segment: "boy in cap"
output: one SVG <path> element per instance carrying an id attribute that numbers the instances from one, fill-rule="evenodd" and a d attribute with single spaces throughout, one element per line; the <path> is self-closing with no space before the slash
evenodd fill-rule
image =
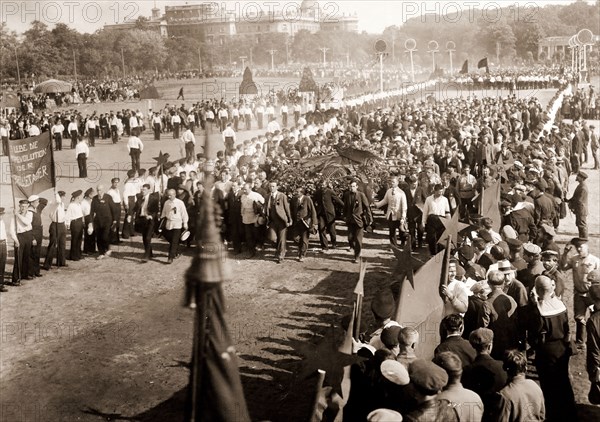
<path id="1" fill-rule="evenodd" d="M 544 250 L 541 255 L 542 259 L 542 263 L 544 267 L 543 275 L 549 278 L 554 282 L 555 286 L 555 294 L 560 300 L 564 291 L 566 283 L 566 279 L 565 275 L 559 268 L 558 262 L 559 260 L 559 254 L 553 250 Z"/>
<path id="2" fill-rule="evenodd" d="M 541 275 L 544 270 L 543 264 L 541 263 L 540 256 L 542 250 L 540 247 L 530 242 L 523 244 L 524 255 L 522 256 L 527 263 L 527 268 L 517 272 L 517 278 L 524 284 L 528 291 L 532 290 L 534 285 L 535 279 L 538 275 Z"/>
<path id="3" fill-rule="evenodd" d="M 463 368 L 460 358 L 454 353 L 450 351 L 438 353 L 434 358 L 433 362 L 445 370 L 448 376 L 448 383 L 438 395 L 437 398 L 448 400 L 457 411 L 460 421 L 481 421 L 483 414 L 484 408 L 482 400 L 478 394 L 471 390 L 465 388 L 461 383 L 461 379 L 463 372 Z"/>
<path id="4" fill-rule="evenodd" d="M 563 271 L 572 270 L 572 274 L 574 286 L 573 305 L 574 303 L 574 316 L 576 323 L 576 340 L 579 345 L 585 344 L 585 326 L 589 311 L 588 307 L 592 304 L 588 296 L 590 284 L 587 278 L 589 273 L 600 268 L 600 259 L 589 253 L 587 238 L 574 238 L 565 248 L 560 260 L 559 268 Z M 577 254 L 569 257 L 569 254 L 572 250 L 576 246 Z"/>
<path id="5" fill-rule="evenodd" d="M 455 421 L 459 421 L 458 413 L 448 400 L 444 399 L 438 399 L 437 395 L 448 382 L 448 376 L 445 370 L 432 362 L 421 359 L 417 359 L 410 365 L 409 372 L 411 382 L 414 389 L 414 398 L 417 400 L 418 406 L 415 410 L 405 415 L 407 420 L 412 421 L 428 421 L 432 420 Z"/>

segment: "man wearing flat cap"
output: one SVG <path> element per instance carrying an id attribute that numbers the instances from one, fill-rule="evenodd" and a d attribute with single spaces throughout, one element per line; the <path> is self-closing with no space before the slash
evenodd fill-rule
<path id="1" fill-rule="evenodd" d="M 522 256 L 527 263 L 527 268 L 524 269 L 517 272 L 517 279 L 521 281 L 529 292 L 533 289 L 536 277 L 542 274 L 544 270 L 543 264 L 541 262 L 540 255 L 542 251 L 540 247 L 530 242 L 523 244 L 524 255 Z"/>
<path id="2" fill-rule="evenodd" d="M 431 361 L 427 361 L 423 359 L 417 359 L 409 366 L 409 373 L 411 382 L 414 388 L 414 397 L 418 403 L 417 409 L 405 415 L 407 421 L 427 421 L 432 420 L 455 421 L 459 421 L 458 413 L 448 400 L 437 398 L 438 393 L 445 387 L 448 382 L 448 376 L 445 370 Z"/>
<path id="3" fill-rule="evenodd" d="M 588 175 L 581 171 L 577 173 L 576 180 L 578 184 L 572 196 L 568 201 L 569 207 L 576 217 L 576 226 L 577 226 L 580 238 L 587 238 L 588 235 L 587 228 L 588 200 L 588 187 L 586 182 Z"/>
<path id="4" fill-rule="evenodd" d="M 559 266 L 562 271 L 572 270 L 574 289 L 573 301 L 574 307 L 574 318 L 576 322 L 576 342 L 582 346 L 585 342 L 585 326 L 589 311 L 588 307 L 592 304 L 589 298 L 589 289 L 591 284 L 588 278 L 589 273 L 600 268 L 600 259 L 589 253 L 588 244 L 588 240 L 584 238 L 574 238 L 565 248 L 561 257 Z M 577 254 L 569 256 L 574 246 L 577 250 Z"/>
<path id="5" fill-rule="evenodd" d="M 554 282 L 555 286 L 555 294 L 560 300 L 562 297 L 562 295 L 565 289 L 567 279 L 563 271 L 560 270 L 558 263 L 560 254 L 553 250 L 544 250 L 541 254 L 541 258 L 544 268 L 543 275 L 549 278 Z"/>

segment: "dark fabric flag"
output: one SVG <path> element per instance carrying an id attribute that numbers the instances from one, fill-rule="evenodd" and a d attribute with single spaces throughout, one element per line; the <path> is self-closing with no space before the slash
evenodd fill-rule
<path id="1" fill-rule="evenodd" d="M 231 340 L 225 318 L 225 308 L 222 282 L 230 280 L 230 273 L 225 258 L 226 250 L 222 244 L 216 223 L 214 206 L 210 193 L 213 181 L 209 180 L 201 201 L 201 212 L 197 219 L 198 252 L 186 274 L 186 283 L 185 306 L 196 305 L 193 347 L 190 381 L 184 419 L 191 422 L 208 421 L 226 422 L 233 421 L 247 422 L 251 420 L 247 408 L 238 369 L 238 362 L 236 352 Z"/>
<path id="2" fill-rule="evenodd" d="M 431 258 L 414 274 L 414 286 L 406 280 L 402 283 L 396 317 L 396 321 L 403 326 L 410 326 L 419 332 L 419 343 L 416 349 L 417 357 L 425 359 L 433 359 L 434 351 L 440 341 L 439 329 L 443 314 L 444 303 L 440 295 L 441 278 L 445 267 L 446 249 Z"/>
<path id="3" fill-rule="evenodd" d="M 485 68 L 483 67 L 488 68 L 488 60 L 487 57 L 484 58 L 480 60 L 479 61 L 477 65 L 478 69 Z"/>
<path id="4" fill-rule="evenodd" d="M 465 60 L 459 73 L 460 74 L 467 74 L 468 72 L 468 60 Z"/>
<path id="5" fill-rule="evenodd" d="M 11 177 L 13 188 L 13 193 L 14 197 L 27 198 L 32 195 L 40 193 L 56 186 L 51 136 L 49 131 L 37 136 L 18 140 L 11 140 L 9 143 L 9 157 Z"/>
<path id="6" fill-rule="evenodd" d="M 499 181 L 495 181 L 491 187 L 487 189 L 483 188 L 482 190 L 481 207 L 480 214 L 487 217 L 491 218 L 493 223 L 492 228 L 497 232 L 499 232 L 501 225 L 500 199 L 501 185 Z"/>

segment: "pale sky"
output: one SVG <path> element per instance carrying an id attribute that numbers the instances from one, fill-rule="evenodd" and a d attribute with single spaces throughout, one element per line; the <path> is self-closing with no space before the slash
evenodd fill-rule
<path id="1" fill-rule="evenodd" d="M 20 33 L 28 29 L 31 22 L 36 19 L 44 22 L 51 27 L 60 21 L 81 32 L 93 32 L 107 24 L 122 22 L 127 17 L 134 19 L 138 16 L 150 16 L 155 3 L 163 14 L 165 5 L 179 5 L 203 3 L 203 1 L 153 0 L 132 1 L 126 0 L 92 1 L 70 0 L 48 0 L 44 1 L 20 0 L 0 0 L 0 20 L 7 23 L 9 28 Z M 473 9 L 486 10 L 487 16 L 493 18 L 501 6 L 512 5 L 521 14 L 535 18 L 536 8 L 549 4 L 570 4 L 575 0 L 556 0 L 532 1 L 513 0 L 495 1 L 435 1 L 367 0 L 358 1 L 346 0 L 322 0 L 317 2 L 322 17 L 331 20 L 346 14 L 356 12 L 359 19 L 359 30 L 371 33 L 381 33 L 387 26 L 400 25 L 407 19 L 429 13 L 461 13 L 465 16 L 473 16 Z M 221 0 L 216 2 L 218 10 L 242 16 L 252 15 L 257 6 L 265 10 L 286 11 L 286 16 L 294 17 L 301 1 L 243 1 Z"/>

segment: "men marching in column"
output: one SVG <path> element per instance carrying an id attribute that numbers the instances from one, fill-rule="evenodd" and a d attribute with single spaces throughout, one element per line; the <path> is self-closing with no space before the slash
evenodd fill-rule
<path id="1" fill-rule="evenodd" d="M 51 203 L 49 211 L 51 222 L 49 229 L 49 243 L 43 268 L 46 270 L 50 270 L 55 253 L 56 253 L 57 267 L 67 266 L 66 261 L 66 225 L 65 227 L 66 213 L 64 203 L 64 198 L 66 194 L 64 191 L 58 191 L 55 196 L 55 201 Z"/>

